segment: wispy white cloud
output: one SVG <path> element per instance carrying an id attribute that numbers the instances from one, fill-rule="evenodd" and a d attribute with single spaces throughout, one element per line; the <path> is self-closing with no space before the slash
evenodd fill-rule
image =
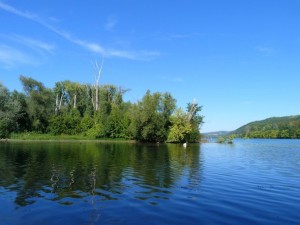
<path id="1" fill-rule="evenodd" d="M 137 55 L 138 57 L 137 53 L 125 51 L 111 50 L 107 50 L 106 52 L 108 57 L 119 57 L 131 59 L 135 59 L 133 60 L 137 59 Z"/>
<path id="2" fill-rule="evenodd" d="M 109 50 L 109 49 L 106 51 L 107 55 L 105 56 L 110 57 L 120 57 L 129 59 L 133 60 L 137 60 L 146 61 L 152 60 L 160 56 L 160 53 L 156 51 L 125 51 Z"/>
<path id="3" fill-rule="evenodd" d="M 160 54 L 158 52 L 144 51 L 125 51 L 105 48 L 101 45 L 99 43 L 95 43 L 80 39 L 75 37 L 68 32 L 62 29 L 57 28 L 44 20 L 39 16 L 30 12 L 26 11 L 22 11 L 10 5 L 4 3 L 0 1 L 0 9 L 35 22 L 40 24 L 48 29 L 52 31 L 66 40 L 84 48 L 85 49 L 91 52 L 99 54 L 105 57 L 117 57 L 130 59 L 137 60 L 147 60 L 151 59 L 155 56 L 157 56 Z M 112 29 L 116 25 L 117 21 L 112 20 L 107 23 L 107 27 Z"/>
<path id="4" fill-rule="evenodd" d="M 110 15 L 107 19 L 105 24 L 104 27 L 106 30 L 111 32 L 112 31 L 113 31 L 116 26 L 118 22 L 118 21 L 115 15 Z"/>
<path id="5" fill-rule="evenodd" d="M 41 19 L 36 15 L 27 11 L 22 11 L 18 10 L 15 8 L 11 6 L 0 1 L 0 8 L 6 11 L 22 17 L 32 20 L 38 21 Z"/>
<path id="6" fill-rule="evenodd" d="M 200 37 L 205 35 L 206 34 L 195 32 L 192 32 L 188 33 L 167 33 L 159 34 L 159 37 L 156 39 L 167 40 L 173 40 L 188 39 Z"/>
<path id="7" fill-rule="evenodd" d="M 183 39 L 190 38 L 195 36 L 197 35 L 193 34 L 189 33 L 190 34 L 170 34 L 169 38 L 176 39 Z"/>
<path id="8" fill-rule="evenodd" d="M 48 18 L 49 20 L 56 23 L 60 22 L 60 19 L 59 19 L 55 17 L 52 17 L 52 16 Z"/>
<path id="9" fill-rule="evenodd" d="M 158 57 L 162 54 L 158 51 L 152 51 L 142 50 L 144 51 L 137 52 L 137 59 L 146 60 L 150 60 Z"/>
<path id="10" fill-rule="evenodd" d="M 0 63 L 1 67 L 8 69 L 16 67 L 19 65 L 35 65 L 33 66 L 39 65 L 43 63 L 49 53 L 53 53 L 55 46 L 51 44 L 38 40 L 23 36 L 14 34 L 10 35 L 0 34 L 2 44 L 0 46 Z"/>
<path id="11" fill-rule="evenodd" d="M 269 55 L 273 53 L 274 51 L 272 48 L 263 46 L 256 46 L 255 49 L 259 52 L 265 55 Z"/>
<path id="12" fill-rule="evenodd" d="M 9 38 L 13 40 L 29 47 L 37 50 L 38 51 L 46 52 L 51 53 L 53 52 L 55 48 L 54 44 L 47 43 L 43 41 L 19 35 L 10 35 Z"/>
<path id="13" fill-rule="evenodd" d="M 38 64 L 38 60 L 32 56 L 26 53 L 12 47 L 5 45 L 0 45 L 0 63 L 4 68 L 9 69 L 21 64 L 28 65 L 34 65 Z"/>

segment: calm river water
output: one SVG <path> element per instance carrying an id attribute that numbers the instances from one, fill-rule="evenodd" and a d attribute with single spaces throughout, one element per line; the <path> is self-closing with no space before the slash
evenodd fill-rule
<path id="1" fill-rule="evenodd" d="M 0 225 L 53 224 L 57 225 L 88 224 L 129 224 L 133 225 L 194 224 L 300 224 L 300 140 L 236 140 L 233 145 L 207 143 L 199 145 L 190 145 L 185 149 L 180 145 L 149 145 L 122 143 L 81 143 L 77 142 L 63 143 L 0 143 Z"/>

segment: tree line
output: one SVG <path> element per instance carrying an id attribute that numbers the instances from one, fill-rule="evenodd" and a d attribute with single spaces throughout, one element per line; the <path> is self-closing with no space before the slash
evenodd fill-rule
<path id="1" fill-rule="evenodd" d="M 9 138 L 11 133 L 22 133 L 26 132 L 47 133 L 55 135 L 67 134 L 68 135 L 82 135 L 97 138 L 115 138 L 130 139 L 147 142 L 198 142 L 200 138 L 200 133 L 199 129 L 203 121 L 203 117 L 199 114 L 202 108 L 196 103 L 188 103 L 186 111 L 181 108 L 176 107 L 176 99 L 168 92 L 163 93 L 159 92 L 152 93 L 148 90 L 141 100 L 135 103 L 123 101 L 123 96 L 128 90 L 112 85 L 99 85 L 98 82 L 93 85 L 74 82 L 68 80 L 56 82 L 54 88 L 48 88 L 42 83 L 29 77 L 23 76 L 19 76 L 23 87 L 23 92 L 19 92 L 15 90 L 11 92 L 5 86 L 0 83 L 0 138 Z"/>
<path id="2" fill-rule="evenodd" d="M 274 139 L 278 138 L 287 139 L 293 139 L 300 138 L 300 116 L 287 116 L 285 117 L 274 117 L 259 121 L 252 122 L 241 127 L 232 133 L 237 137 L 252 138 L 270 138 Z"/>

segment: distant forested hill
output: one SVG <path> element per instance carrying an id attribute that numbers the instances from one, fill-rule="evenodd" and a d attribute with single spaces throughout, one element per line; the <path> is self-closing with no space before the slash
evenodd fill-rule
<path id="1" fill-rule="evenodd" d="M 245 125 L 232 132 L 234 134 L 240 137 L 251 138 L 300 138 L 300 115 L 295 115 L 297 116 L 275 117 L 269 118 L 264 120 L 252 122 Z"/>
<path id="2" fill-rule="evenodd" d="M 225 136 L 231 133 L 230 131 L 217 131 L 213 132 L 210 132 L 202 133 L 202 136 L 206 138 L 214 138 L 222 136 Z"/>

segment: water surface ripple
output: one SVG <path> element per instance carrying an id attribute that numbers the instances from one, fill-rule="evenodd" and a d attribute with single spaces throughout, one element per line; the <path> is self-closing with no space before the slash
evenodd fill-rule
<path id="1" fill-rule="evenodd" d="M 299 224 L 300 220 L 299 208 L 300 196 L 300 140 L 236 140 L 233 145 L 214 144 L 190 145 L 185 149 L 180 145 L 153 144 L 93 143 L 0 143 L 0 225 L 59 224 L 153 224 L 159 225 L 171 224 Z"/>

